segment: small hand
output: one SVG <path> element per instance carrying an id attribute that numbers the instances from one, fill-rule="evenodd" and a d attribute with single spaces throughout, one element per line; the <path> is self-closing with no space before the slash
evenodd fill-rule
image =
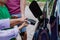
<path id="1" fill-rule="evenodd" d="M 27 21 L 26 19 L 25 22 L 21 23 L 23 24 L 18 27 L 19 30 L 24 27 L 28 26 Z"/>
<path id="2" fill-rule="evenodd" d="M 21 25 L 28 26 L 27 20 L 25 20 L 25 22 L 21 23 L 23 24 Z"/>

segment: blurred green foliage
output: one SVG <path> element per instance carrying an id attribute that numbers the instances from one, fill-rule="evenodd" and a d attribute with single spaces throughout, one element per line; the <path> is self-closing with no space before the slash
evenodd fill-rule
<path id="1" fill-rule="evenodd" d="M 36 1 L 46 2 L 46 0 L 38 0 Z M 26 1 L 32 2 L 34 0 L 28 0 Z"/>

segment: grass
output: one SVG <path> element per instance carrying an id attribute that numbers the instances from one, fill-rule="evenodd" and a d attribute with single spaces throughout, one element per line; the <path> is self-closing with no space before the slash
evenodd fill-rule
<path id="1" fill-rule="evenodd" d="M 46 2 L 46 0 L 36 0 L 42 2 Z M 33 1 L 31 0 L 26 0 L 31 2 Z"/>

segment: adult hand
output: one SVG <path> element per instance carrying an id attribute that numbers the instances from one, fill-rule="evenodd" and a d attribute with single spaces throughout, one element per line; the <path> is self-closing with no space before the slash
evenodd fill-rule
<path id="1" fill-rule="evenodd" d="M 21 21 L 23 22 L 28 18 L 25 17 L 21 17 Z"/>

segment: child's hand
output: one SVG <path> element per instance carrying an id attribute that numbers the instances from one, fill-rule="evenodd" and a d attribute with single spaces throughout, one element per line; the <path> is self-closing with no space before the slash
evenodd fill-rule
<path id="1" fill-rule="evenodd" d="M 28 26 L 27 20 L 24 20 L 26 21 L 21 24 L 24 26 Z"/>
<path id="2" fill-rule="evenodd" d="M 28 26 L 27 22 L 26 21 L 22 23 L 23 24 L 18 27 L 19 30 L 23 28 L 24 27 Z"/>

